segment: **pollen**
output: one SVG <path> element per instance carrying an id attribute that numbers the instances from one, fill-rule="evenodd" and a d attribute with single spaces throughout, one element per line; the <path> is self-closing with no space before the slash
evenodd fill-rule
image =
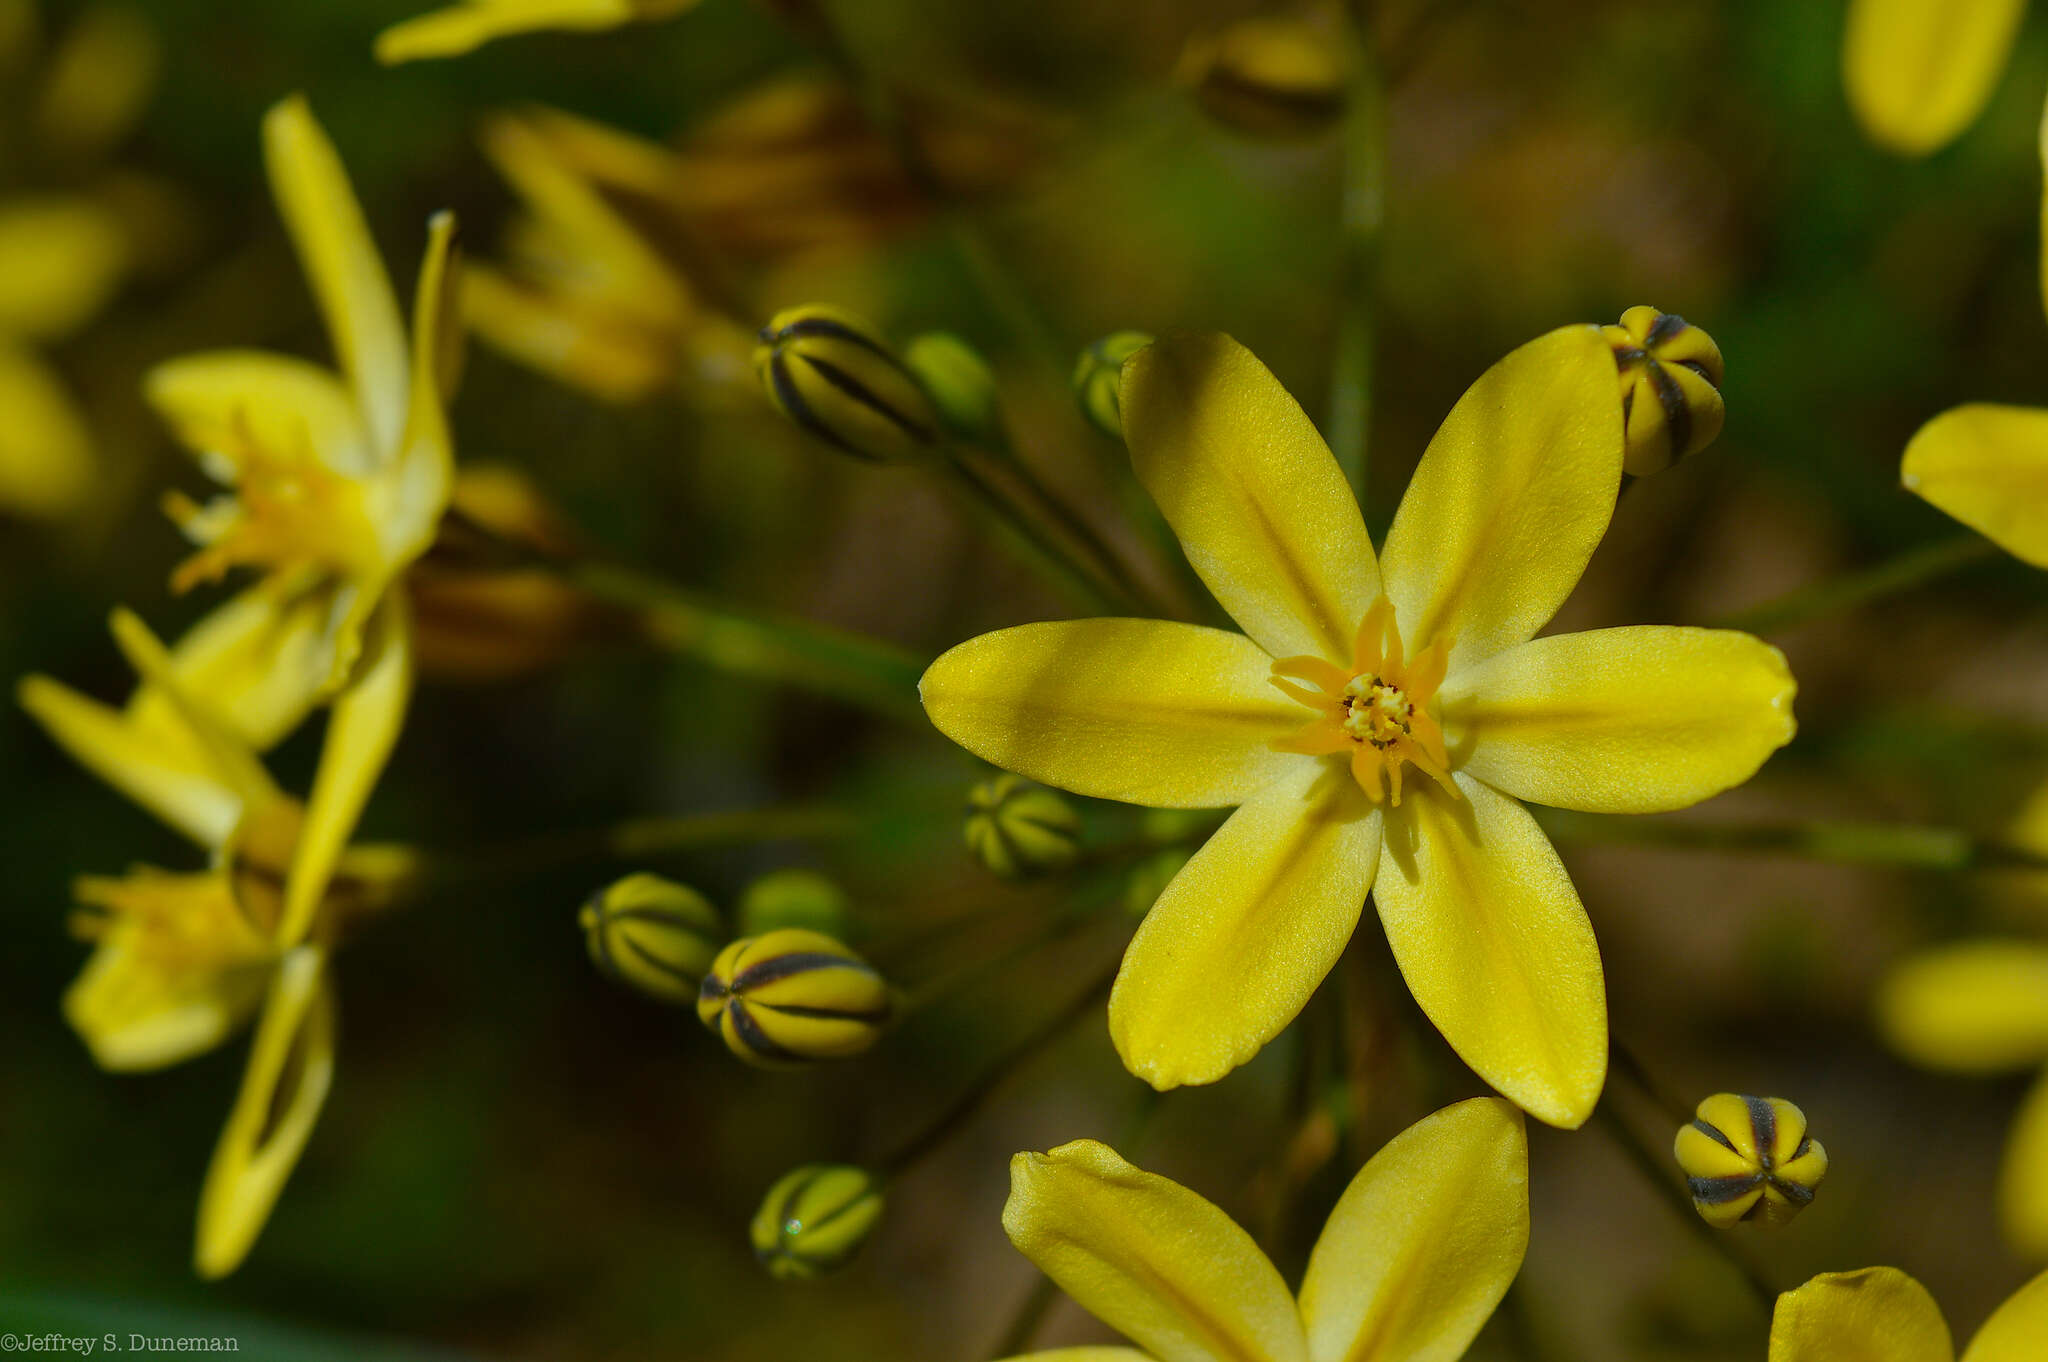
<path id="1" fill-rule="evenodd" d="M 1272 667 L 1272 684 L 1318 714 L 1304 728 L 1273 743 L 1275 748 L 1312 756 L 1347 756 L 1352 775 L 1373 802 L 1400 803 L 1403 767 L 1412 764 L 1431 777 L 1455 798 L 1442 731 L 1429 706 L 1443 679 L 1451 640 L 1438 639 L 1408 660 L 1397 629 L 1392 604 L 1384 595 L 1373 603 L 1358 628 L 1349 667 L 1307 655 L 1277 660 Z"/>

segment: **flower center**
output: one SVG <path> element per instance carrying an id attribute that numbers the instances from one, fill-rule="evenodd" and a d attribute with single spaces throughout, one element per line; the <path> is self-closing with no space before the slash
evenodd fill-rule
<path id="1" fill-rule="evenodd" d="M 1443 678 L 1451 641 L 1441 638 L 1408 660 L 1395 625 L 1393 605 L 1382 595 L 1360 623 L 1349 668 L 1315 657 L 1290 657 L 1273 663 L 1272 683 L 1317 713 L 1317 717 L 1296 733 L 1274 741 L 1275 748 L 1314 756 L 1347 755 L 1353 776 L 1372 801 L 1400 804 L 1403 765 L 1414 764 L 1456 798 L 1441 729 L 1428 707 Z"/>

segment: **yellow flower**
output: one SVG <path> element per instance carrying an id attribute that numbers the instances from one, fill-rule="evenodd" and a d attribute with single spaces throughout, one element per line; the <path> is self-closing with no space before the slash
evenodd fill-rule
<path id="1" fill-rule="evenodd" d="M 1096 1141 L 1077 1141 L 1043 1154 L 1018 1154 L 1012 1161 L 1012 1190 L 1002 1221 L 1013 1243 L 1083 1306 L 1143 1350 L 1108 1347 L 1034 1354 L 1044 1362 L 1251 1362 L 1402 1362 L 1459 1358 L 1495 1308 L 1521 1265 L 1528 1239 L 1527 1152 L 1522 1120 L 1512 1106 L 1496 1098 L 1478 1098 L 1447 1107 L 1400 1134 L 1363 1167 L 1339 1200 L 1312 1251 L 1298 1299 L 1247 1233 L 1212 1203 L 1165 1178 L 1141 1171 Z"/>
<path id="2" fill-rule="evenodd" d="M 2048 1066 L 2048 945 L 2031 941 L 1986 939 L 1939 947 L 1909 959 L 1883 982 L 1876 999 L 1878 1023 L 1889 1043 L 1906 1058 L 1927 1067 L 1964 1074 L 1995 1074 Z M 2000 1177 L 1999 1202 L 2004 1233 L 2018 1251 L 2037 1260 L 2048 1259 L 2048 1069 L 2044 1071 L 2021 1104 L 2009 1134 Z"/>
<path id="3" fill-rule="evenodd" d="M 383 31 L 375 43 L 376 60 L 389 66 L 415 60 L 461 56 L 496 38 L 539 31 L 603 31 L 634 22 L 664 19 L 693 8 L 698 0 L 459 0 L 456 4 L 408 19 Z"/>
<path id="4" fill-rule="evenodd" d="M 1905 1273 L 1888 1266 L 1822 1275 L 1778 1297 L 1772 1320 L 1769 1362 L 1953 1362 L 1957 1356 L 1945 1318 L 1925 1287 Z M 2039 1362 L 2048 1332 L 2048 1272 L 2026 1283 L 1993 1313 L 1963 1352 L 1961 1362 Z"/>
<path id="5" fill-rule="evenodd" d="M 1741 633 L 1648 625 L 1531 640 L 1576 584 L 1612 513 L 1624 452 L 1614 362 L 1596 327 L 1568 327 L 1523 346 L 1486 373 L 1455 407 L 1428 448 L 1378 558 L 1337 465 L 1306 416 L 1256 359 L 1226 336 L 1169 337 L 1130 360 L 1120 405 L 1137 472 L 1173 527 L 1195 568 L 1245 634 L 1154 620 L 1107 619 L 1031 624 L 975 638 L 943 655 L 922 679 L 925 707 L 940 731 L 996 765 L 1080 794 L 1165 807 L 1240 806 L 1160 897 L 1131 943 L 1110 1002 L 1111 1032 L 1128 1068 L 1160 1088 L 1219 1079 L 1287 1026 L 1346 946 L 1370 890 L 1409 988 L 1458 1052 L 1495 1088 L 1544 1121 L 1576 1127 L 1603 1087 L 1607 1047 L 1603 977 L 1590 923 L 1556 853 L 1519 798 L 1577 810 L 1642 813 L 1684 807 L 1742 782 L 1792 734 L 1792 681 L 1779 652 Z"/>
<path id="6" fill-rule="evenodd" d="M 1844 81 L 1851 109 L 1870 140 L 1901 155 L 1924 156 L 1950 143 L 1981 113 L 2005 68 L 2026 6 L 2026 0 L 1851 0 L 1843 50 Z"/>

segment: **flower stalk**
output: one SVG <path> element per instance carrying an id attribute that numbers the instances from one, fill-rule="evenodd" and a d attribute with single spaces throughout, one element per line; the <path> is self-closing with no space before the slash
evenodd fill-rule
<path id="1" fill-rule="evenodd" d="M 1329 444 L 1361 505 L 1365 506 L 1376 342 L 1377 272 L 1385 209 L 1386 102 L 1382 74 L 1363 3 L 1347 7 L 1352 70 L 1342 131 L 1343 183 L 1339 214 L 1340 254 L 1338 277 L 1339 312 L 1332 364 L 1327 425 Z"/>
<path id="2" fill-rule="evenodd" d="M 1923 545 L 1865 569 L 1801 587 L 1770 601 L 1718 618 L 1710 626 L 1768 635 L 1901 593 L 1997 556 L 1999 546 L 1973 532 Z"/>

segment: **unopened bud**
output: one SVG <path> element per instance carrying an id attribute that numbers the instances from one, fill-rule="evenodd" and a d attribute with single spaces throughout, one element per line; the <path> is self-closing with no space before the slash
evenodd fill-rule
<path id="1" fill-rule="evenodd" d="M 888 985 L 866 961 L 839 941 L 822 933 L 791 928 L 734 941 L 719 954 L 698 993 L 698 1016 L 740 1058 L 766 1068 L 855 1055 L 871 1047 L 890 1018 L 893 1006 Z"/>
<path id="2" fill-rule="evenodd" d="M 591 959 L 609 977 L 659 1001 L 686 1006 L 696 999 L 700 981 L 710 967 L 724 936 L 716 909 L 700 893 L 651 873 L 633 873 L 592 895 L 578 914 Z"/>
<path id="3" fill-rule="evenodd" d="M 996 379 L 985 358 L 965 341 L 951 333 L 933 332 L 915 337 L 904 350 L 904 364 L 922 384 L 946 429 L 963 438 L 986 444 L 1002 438 Z"/>
<path id="4" fill-rule="evenodd" d="M 1625 471 L 1638 476 L 1656 473 L 1706 447 L 1719 435 L 1725 420 L 1725 404 L 1720 391 L 1725 372 L 1721 351 L 1709 335 L 1678 316 L 1639 305 L 1624 313 L 1619 324 L 1601 328 L 1613 349 L 1619 371 L 1625 426 Z"/>
<path id="5" fill-rule="evenodd" d="M 1119 331 L 1099 339 L 1082 351 L 1072 378 L 1072 385 L 1082 413 L 1097 428 L 1114 439 L 1122 439 L 1119 390 L 1123 366 L 1127 360 L 1153 342 L 1151 334 L 1135 331 Z"/>
<path id="6" fill-rule="evenodd" d="M 756 1255 L 772 1276 L 784 1280 L 811 1280 L 841 1268 L 859 1252 L 882 1214 L 884 1201 L 880 1180 L 870 1171 L 850 1165 L 813 1164 L 799 1167 L 778 1180 L 767 1193 L 753 1221 L 750 1236 Z"/>
<path id="7" fill-rule="evenodd" d="M 873 327 L 850 312 L 823 306 L 804 306 L 779 313 L 761 330 L 753 361 L 770 400 L 783 415 L 810 434 L 843 453 L 872 463 L 903 463 L 927 458 L 939 448 L 939 416 L 916 376 Z"/>
<path id="8" fill-rule="evenodd" d="M 1253 138 L 1287 141 L 1312 138 L 1326 132 L 1344 116 L 1348 67 L 1343 44 L 1330 33 L 1298 21 L 1278 18 L 1248 19 L 1190 44 L 1182 64 L 1183 78 L 1192 82 L 1198 103 L 1217 123 Z"/>
<path id="9" fill-rule="evenodd" d="M 843 939 L 848 923 L 850 905 L 846 894 L 835 882 L 811 870 L 791 868 L 771 872 L 754 881 L 742 894 L 736 914 L 742 935 L 754 936 L 785 928 L 799 928 Z"/>
<path id="10" fill-rule="evenodd" d="M 1708 1097 L 1697 1106 L 1695 1120 L 1678 1130 L 1673 1153 L 1687 1177 L 1698 1214 L 1718 1229 L 1746 1221 L 1775 1226 L 1787 1222 L 1812 1201 L 1829 1165 L 1825 1149 L 1808 1134 L 1806 1117 L 1799 1108 L 1787 1100 L 1723 1093 Z"/>
<path id="11" fill-rule="evenodd" d="M 1079 857 L 1081 826 L 1077 813 L 1061 795 L 1008 772 L 975 786 L 969 793 L 964 830 L 966 844 L 983 865 L 1001 879 L 1020 879 L 1065 870 Z"/>

